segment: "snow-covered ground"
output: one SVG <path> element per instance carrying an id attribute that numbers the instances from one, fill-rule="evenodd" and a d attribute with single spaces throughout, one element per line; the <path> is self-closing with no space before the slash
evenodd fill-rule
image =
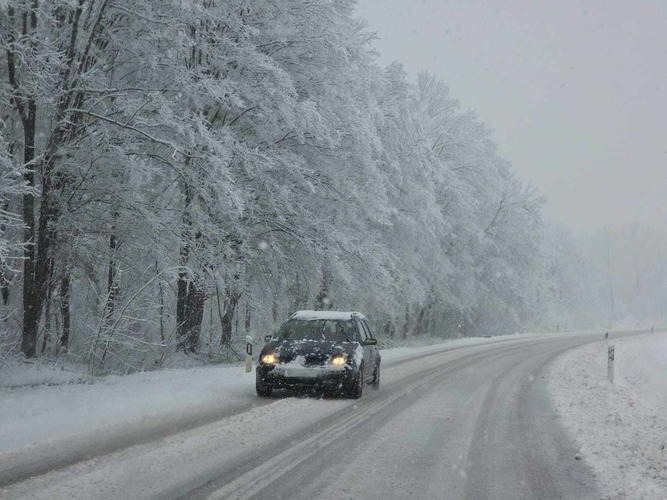
<path id="1" fill-rule="evenodd" d="M 565 426 L 580 447 L 581 457 L 592 466 L 602 490 L 610 499 L 667 499 L 667 332 L 661 332 L 608 341 L 615 347 L 614 385 L 607 382 L 607 343 L 601 341 L 570 351 L 551 366 L 549 379 L 554 402 Z"/>
<path id="2" fill-rule="evenodd" d="M 147 443 L 159 437 L 176 440 L 191 434 L 175 434 L 199 426 L 216 428 L 223 417 L 227 423 L 226 432 L 239 433 L 239 450 L 247 436 L 255 432 L 253 416 L 264 414 L 262 406 L 269 403 L 277 414 L 287 416 L 305 403 L 292 399 L 265 400 L 255 396 L 254 373 L 245 374 L 242 366 L 215 366 L 167 370 L 97 378 L 60 367 L 4 363 L 0 368 L 0 482 L 22 474 L 36 463 L 45 464 L 34 473 L 47 471 L 50 464 L 61 465 L 113 452 L 130 453 L 126 448 L 135 443 Z M 606 381 L 606 344 L 602 340 L 568 352 L 547 369 L 555 404 L 564 424 L 578 445 L 582 458 L 593 468 L 600 487 L 608 498 L 667 498 L 667 333 L 638 335 L 610 341 L 616 347 L 615 384 Z M 435 345 L 401 347 L 381 350 L 384 365 L 395 365 L 391 371 L 384 372 L 383 380 L 386 385 L 409 375 L 414 363 L 405 361 L 433 353 L 483 344 L 521 342 L 527 335 L 509 337 L 461 339 Z M 322 418 L 351 403 L 344 400 L 330 400 L 313 405 L 311 419 Z"/>

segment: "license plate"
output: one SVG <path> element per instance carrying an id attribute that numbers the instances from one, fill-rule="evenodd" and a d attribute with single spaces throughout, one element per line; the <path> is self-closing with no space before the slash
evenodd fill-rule
<path id="1" fill-rule="evenodd" d="M 286 369 L 284 373 L 285 377 L 296 378 L 318 378 L 318 370 L 310 369 Z"/>

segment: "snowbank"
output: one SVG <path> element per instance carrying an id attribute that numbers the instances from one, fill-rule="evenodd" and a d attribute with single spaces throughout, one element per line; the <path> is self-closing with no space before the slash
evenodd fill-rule
<path id="1" fill-rule="evenodd" d="M 86 373 L 84 367 L 71 364 L 66 364 L 40 359 L 33 362 L 20 358 L 0 355 L 0 388 L 13 388 L 29 386 L 92 383 L 94 379 Z"/>
<path id="2" fill-rule="evenodd" d="M 554 363 L 550 369 L 550 387 L 555 404 L 564 424 L 580 448 L 581 456 L 592 466 L 602 490 L 612 499 L 667 498 L 667 333 L 662 332 L 609 341 L 615 348 L 615 378 L 613 386 L 607 380 L 607 345 L 603 340 L 569 352 Z"/>
<path id="3" fill-rule="evenodd" d="M 165 421 L 178 416 L 221 411 L 247 400 L 249 396 L 254 395 L 254 374 L 245 374 L 243 368 L 225 366 L 148 372 L 124 376 L 110 376 L 86 384 L 44 385 L 36 387 L 0 388 L 0 453 L 46 440 L 69 437 L 75 434 L 95 434 L 100 430 L 125 425 Z M 56 384 L 57 378 L 51 381 Z"/>

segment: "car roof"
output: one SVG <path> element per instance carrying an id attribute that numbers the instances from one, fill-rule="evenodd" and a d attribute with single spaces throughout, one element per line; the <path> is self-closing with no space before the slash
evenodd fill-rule
<path id="1" fill-rule="evenodd" d="M 367 319 L 363 314 L 355 311 L 324 311 L 305 310 L 301 311 L 297 311 L 289 317 L 292 319 L 311 320 L 323 319 L 324 320 L 349 320 L 355 317 L 362 319 Z"/>

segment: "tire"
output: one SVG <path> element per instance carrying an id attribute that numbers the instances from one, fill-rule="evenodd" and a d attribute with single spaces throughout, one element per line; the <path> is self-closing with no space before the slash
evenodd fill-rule
<path id="1" fill-rule="evenodd" d="M 348 397 L 351 399 L 358 399 L 362 396 L 364 383 L 364 379 L 363 366 L 361 366 L 357 375 L 353 381 L 348 391 Z"/>
<path id="2" fill-rule="evenodd" d="M 257 377 L 256 380 L 256 391 L 258 396 L 263 398 L 270 397 L 273 389 L 271 385 L 265 381 L 264 381 Z"/>
<path id="3" fill-rule="evenodd" d="M 379 389 L 380 383 L 380 364 L 378 363 L 375 368 L 374 373 L 374 379 L 372 383 L 372 388 L 375 390 Z"/>

